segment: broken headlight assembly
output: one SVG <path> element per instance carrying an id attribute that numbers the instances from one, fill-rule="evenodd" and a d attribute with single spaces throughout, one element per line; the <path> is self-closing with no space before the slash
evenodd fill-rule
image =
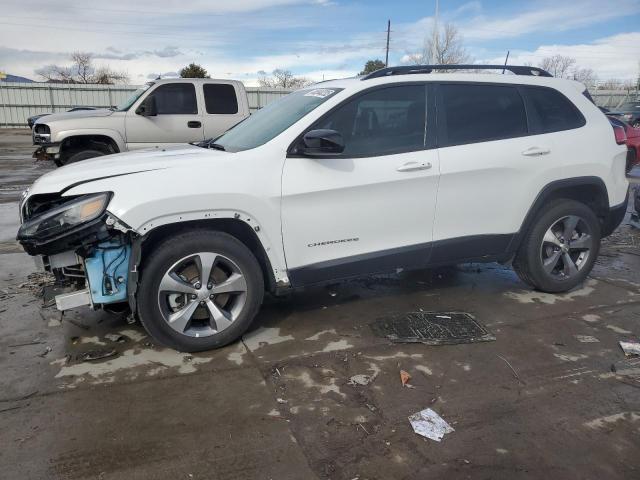
<path id="1" fill-rule="evenodd" d="M 44 240 L 52 238 L 73 230 L 77 227 L 81 226 L 98 218 L 104 213 L 111 197 L 111 192 L 84 195 L 69 201 L 30 219 L 21 225 L 17 237 L 18 241 Z"/>

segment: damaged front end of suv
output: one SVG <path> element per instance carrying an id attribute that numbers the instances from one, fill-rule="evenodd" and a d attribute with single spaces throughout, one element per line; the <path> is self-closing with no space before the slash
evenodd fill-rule
<path id="1" fill-rule="evenodd" d="M 106 210 L 112 195 L 111 191 L 74 196 L 63 196 L 59 194 L 41 194 L 25 197 L 20 207 L 21 225 L 16 238 L 27 253 L 34 256 L 42 262 L 42 267 L 54 275 L 57 283 L 72 287 L 68 292 L 55 296 L 56 306 L 60 311 L 87 305 L 95 308 L 102 307 L 107 308 L 125 305 L 128 301 L 128 290 L 130 271 L 136 267 L 132 263 L 132 246 L 135 242 L 135 235 L 129 227 Z"/>

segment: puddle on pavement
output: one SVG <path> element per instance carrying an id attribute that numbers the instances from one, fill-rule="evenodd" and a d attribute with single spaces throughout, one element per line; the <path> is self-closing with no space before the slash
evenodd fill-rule
<path id="1" fill-rule="evenodd" d="M 562 294 L 551 294 L 533 290 L 509 291 L 504 293 L 505 296 L 524 304 L 535 303 L 541 303 L 551 305 L 555 304 L 558 301 L 572 301 L 580 297 L 585 297 L 593 293 L 598 282 L 597 280 L 589 279 L 581 288 Z"/>
<path id="2" fill-rule="evenodd" d="M 126 381 L 144 377 L 153 377 L 163 373 L 180 375 L 196 372 L 200 365 L 211 362 L 214 358 L 213 354 L 196 355 L 179 352 L 169 348 L 158 348 L 149 343 L 142 343 L 149 338 L 143 333 L 133 328 L 123 329 L 112 335 L 116 340 L 111 340 L 105 336 L 89 335 L 72 338 L 70 349 L 74 352 L 50 362 L 50 365 L 60 368 L 53 378 L 60 379 L 59 388 L 75 388 L 81 384 L 96 385 L 115 382 L 117 377 Z M 97 360 L 87 360 L 87 355 L 94 356 Z"/>

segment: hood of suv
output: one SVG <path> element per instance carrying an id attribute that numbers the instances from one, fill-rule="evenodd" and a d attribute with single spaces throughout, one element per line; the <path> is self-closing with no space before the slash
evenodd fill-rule
<path id="1" fill-rule="evenodd" d="M 66 112 L 50 114 L 47 114 L 37 119 L 36 123 L 48 123 L 63 120 L 69 120 L 85 118 L 94 118 L 107 117 L 116 113 L 112 110 L 106 109 L 97 109 L 95 110 L 80 110 L 72 112 Z"/>
<path id="2" fill-rule="evenodd" d="M 153 148 L 131 152 L 98 157 L 71 164 L 52 171 L 40 177 L 29 190 L 30 195 L 46 193 L 56 193 L 65 191 L 77 185 L 94 181 L 155 170 L 159 170 L 184 166 L 185 162 L 204 157 L 209 158 L 220 155 L 229 155 L 229 153 L 186 145 L 161 149 Z"/>

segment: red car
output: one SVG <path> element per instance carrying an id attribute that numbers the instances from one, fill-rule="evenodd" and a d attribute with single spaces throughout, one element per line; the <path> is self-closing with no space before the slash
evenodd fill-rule
<path id="1" fill-rule="evenodd" d="M 615 116 L 607 115 L 607 117 L 612 125 L 615 133 L 617 142 L 620 144 L 626 144 L 629 150 L 629 154 L 627 156 L 627 173 L 640 161 L 640 128 L 635 128 Z"/>

